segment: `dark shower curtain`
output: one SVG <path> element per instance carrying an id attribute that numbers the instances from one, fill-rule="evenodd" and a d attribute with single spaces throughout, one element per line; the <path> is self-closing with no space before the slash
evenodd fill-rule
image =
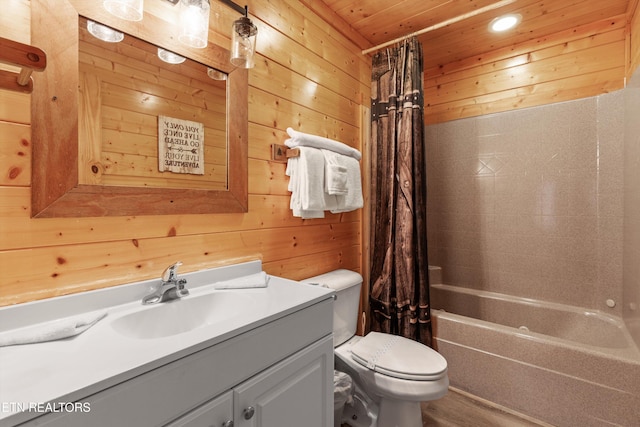
<path id="1" fill-rule="evenodd" d="M 370 292 L 371 330 L 395 334 L 410 338 L 431 346 L 432 337 L 430 312 L 426 231 L 426 179 L 423 134 L 424 125 L 423 100 L 423 66 L 422 47 L 416 39 L 412 38 L 391 49 L 380 52 L 374 56 L 372 67 L 371 143 L 372 151 L 371 202 L 371 287 Z"/>

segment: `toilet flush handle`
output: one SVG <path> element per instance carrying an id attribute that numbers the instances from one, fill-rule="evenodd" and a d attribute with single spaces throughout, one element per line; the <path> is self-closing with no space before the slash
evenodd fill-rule
<path id="1" fill-rule="evenodd" d="M 225 422 L 222 425 L 222 427 L 233 427 L 234 425 L 234 424 L 233 420 L 229 420 Z"/>

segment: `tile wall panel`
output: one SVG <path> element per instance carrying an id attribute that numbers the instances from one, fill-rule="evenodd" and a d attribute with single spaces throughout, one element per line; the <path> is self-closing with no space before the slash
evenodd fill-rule
<path id="1" fill-rule="evenodd" d="M 623 139 L 624 91 L 617 92 L 584 99 L 458 120 L 427 126 L 428 214 L 429 255 L 431 264 L 443 266 L 443 283 L 605 310 L 612 314 L 621 314 L 620 304 L 612 309 L 604 303 L 609 298 L 619 302 L 622 297 Z"/>

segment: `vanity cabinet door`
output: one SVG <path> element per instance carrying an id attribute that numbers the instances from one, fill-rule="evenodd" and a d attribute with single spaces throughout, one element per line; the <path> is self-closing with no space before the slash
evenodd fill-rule
<path id="1" fill-rule="evenodd" d="M 328 336 L 234 388 L 234 427 L 279 427 L 290 426 L 323 427 L 333 426 L 333 336 Z"/>
<path id="2" fill-rule="evenodd" d="M 166 425 L 165 427 L 229 427 L 233 426 L 233 391 L 228 391 L 222 395 L 206 403 L 200 407 L 190 412 L 176 420 Z"/>

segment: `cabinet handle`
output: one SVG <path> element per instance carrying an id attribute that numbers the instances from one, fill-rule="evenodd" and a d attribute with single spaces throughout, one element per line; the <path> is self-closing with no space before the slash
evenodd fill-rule
<path id="1" fill-rule="evenodd" d="M 225 422 L 222 425 L 222 427 L 233 427 L 234 425 L 234 424 L 233 420 L 229 420 Z"/>
<path id="2" fill-rule="evenodd" d="M 252 418 L 255 412 L 255 408 L 251 406 L 249 406 L 243 410 L 243 416 L 245 420 L 248 420 Z"/>

